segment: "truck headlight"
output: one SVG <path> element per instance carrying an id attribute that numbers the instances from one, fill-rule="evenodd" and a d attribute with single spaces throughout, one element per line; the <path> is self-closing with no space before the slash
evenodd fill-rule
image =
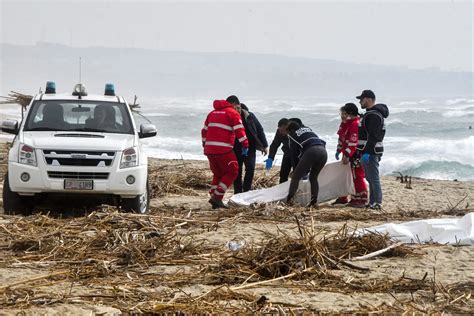
<path id="1" fill-rule="evenodd" d="M 121 169 L 124 168 L 134 167 L 138 165 L 138 155 L 136 147 L 131 147 L 126 149 L 122 152 L 122 156 L 120 166 Z"/>
<path id="2" fill-rule="evenodd" d="M 19 148 L 19 163 L 25 164 L 27 165 L 36 166 L 37 162 L 34 148 L 30 146 L 24 144 L 20 144 Z"/>

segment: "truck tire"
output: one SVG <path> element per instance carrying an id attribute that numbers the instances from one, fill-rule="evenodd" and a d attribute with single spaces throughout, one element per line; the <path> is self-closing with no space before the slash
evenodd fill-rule
<path id="1" fill-rule="evenodd" d="M 127 199 L 129 198 L 122 199 L 121 204 L 121 209 L 125 211 L 126 212 L 131 212 L 135 213 L 144 214 L 148 212 L 149 208 L 150 200 L 149 201 L 150 193 L 149 186 L 147 180 L 146 191 L 143 195 L 137 196 L 138 197 Z"/>
<path id="2" fill-rule="evenodd" d="M 9 185 L 8 174 L 6 174 L 4 179 L 2 196 L 3 200 L 3 205 L 5 214 L 12 215 L 23 215 L 27 216 L 32 214 L 33 208 L 32 198 L 28 197 L 21 196 L 15 192 L 12 192 Z"/>

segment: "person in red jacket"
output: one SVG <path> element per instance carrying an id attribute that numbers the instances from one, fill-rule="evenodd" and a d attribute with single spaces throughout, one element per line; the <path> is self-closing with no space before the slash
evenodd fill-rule
<path id="1" fill-rule="evenodd" d="M 355 189 L 356 192 L 349 201 L 347 196 L 340 197 L 332 204 L 345 204 L 349 203 L 348 206 L 362 208 L 366 206 L 367 202 L 367 185 L 365 181 L 365 177 L 364 170 L 356 154 L 356 150 L 358 142 L 358 132 L 359 118 L 357 106 L 353 103 L 346 103 L 340 110 L 342 122 L 337 133 L 339 136 L 337 150 L 335 156 L 338 161 L 339 157 L 342 153 L 342 160 L 343 164 L 348 164 L 350 161 L 352 171 Z"/>
<path id="2" fill-rule="evenodd" d="M 242 155 L 247 157 L 249 145 L 243 124 L 239 113 L 235 110 L 235 106 L 240 104 L 237 98 L 236 104 L 232 104 L 224 100 L 216 100 L 213 102 L 214 110 L 209 113 L 205 121 L 204 126 L 201 132 L 204 152 L 208 159 L 213 176 L 209 193 L 211 197 L 209 201 L 213 208 L 228 208 L 222 201 L 226 191 L 230 188 L 232 184 L 237 177 L 239 170 L 237 159 L 233 150 L 235 139 L 239 141 L 242 146 Z"/>

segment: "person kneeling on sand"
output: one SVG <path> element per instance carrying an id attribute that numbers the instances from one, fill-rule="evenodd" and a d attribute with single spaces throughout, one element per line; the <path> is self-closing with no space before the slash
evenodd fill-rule
<path id="1" fill-rule="evenodd" d="M 287 198 L 287 203 L 292 204 L 299 185 L 299 181 L 309 172 L 309 176 L 311 187 L 311 200 L 308 207 L 318 207 L 317 201 L 319 190 L 318 176 L 327 161 L 327 153 L 325 147 L 326 142 L 320 139 L 310 128 L 298 123 L 294 121 L 290 121 L 283 133 L 288 137 L 290 153 L 292 160 L 299 159 L 293 172 L 290 184 L 289 191 Z"/>
<path id="2" fill-rule="evenodd" d="M 351 163 L 352 174 L 356 193 L 351 198 L 350 202 L 348 201 L 348 197 L 346 196 L 339 197 L 333 204 L 345 204 L 349 203 L 348 206 L 362 208 L 366 206 L 368 197 L 364 171 L 359 158 L 355 157 L 358 140 L 358 132 L 359 118 L 357 106 L 353 103 L 347 103 L 340 109 L 341 123 L 337 133 L 339 137 L 335 156 L 338 161 L 340 158 L 341 153 L 343 164 Z"/>
<path id="3" fill-rule="evenodd" d="M 222 201 L 226 191 L 230 188 L 237 176 L 239 171 L 238 162 L 233 150 L 235 138 L 239 141 L 242 146 L 242 155 L 247 157 L 249 145 L 245 131 L 240 115 L 235 109 L 236 104 L 232 104 L 224 100 L 215 100 L 213 104 L 214 110 L 209 113 L 205 121 L 204 126 L 201 132 L 204 152 L 208 159 L 213 176 L 209 193 L 211 197 L 209 201 L 213 209 L 220 208 L 229 208 Z"/>

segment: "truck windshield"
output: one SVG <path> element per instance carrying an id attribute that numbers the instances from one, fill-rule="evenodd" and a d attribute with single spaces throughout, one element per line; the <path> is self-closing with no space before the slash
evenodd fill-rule
<path id="1" fill-rule="evenodd" d="M 34 102 L 30 110 L 25 124 L 24 131 L 74 131 L 97 132 L 112 133 L 133 134 L 133 128 L 128 110 L 126 104 L 122 103 L 75 100 L 40 100 Z"/>

